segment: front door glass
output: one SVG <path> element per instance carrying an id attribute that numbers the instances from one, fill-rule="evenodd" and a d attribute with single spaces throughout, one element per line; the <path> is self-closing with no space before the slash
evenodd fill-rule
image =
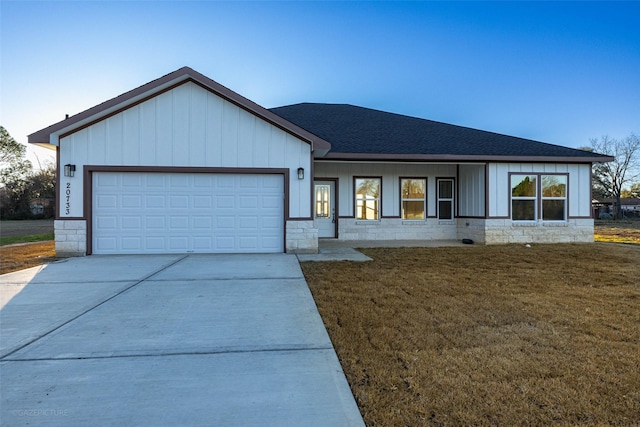
<path id="1" fill-rule="evenodd" d="M 333 181 L 326 181 L 318 182 L 315 183 L 314 198 L 314 218 L 316 226 L 318 229 L 318 237 L 325 238 L 335 238 L 337 229 L 335 194 L 335 187 L 336 183 Z"/>

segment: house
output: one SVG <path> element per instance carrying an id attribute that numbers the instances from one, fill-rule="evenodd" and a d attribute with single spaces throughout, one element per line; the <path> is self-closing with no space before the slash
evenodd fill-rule
<path id="1" fill-rule="evenodd" d="M 595 197 L 592 201 L 593 214 L 594 218 L 605 219 L 611 219 L 615 210 L 614 206 L 616 202 L 614 198 L 605 198 L 595 199 Z M 640 198 L 620 198 L 620 205 L 623 217 L 640 217 Z"/>
<path id="2" fill-rule="evenodd" d="M 623 211 L 626 216 L 640 216 L 640 198 L 621 198 L 621 207 Z"/>
<path id="3" fill-rule="evenodd" d="M 473 129 L 349 105 L 297 104 L 268 110 L 189 68 L 185 67 L 30 135 L 28 141 L 58 150 L 58 203 L 55 227 L 57 252 L 61 255 L 144 253 L 194 253 L 317 252 L 319 238 L 356 239 L 469 239 L 486 244 L 516 242 L 588 242 L 593 240 L 593 220 L 591 214 L 591 164 L 612 159 L 598 154 Z"/>

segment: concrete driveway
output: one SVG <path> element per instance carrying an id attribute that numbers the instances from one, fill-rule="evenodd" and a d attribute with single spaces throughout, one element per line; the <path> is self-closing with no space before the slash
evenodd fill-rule
<path id="1" fill-rule="evenodd" d="M 95 256 L 73 259 L 0 277 L 0 379 L 0 425 L 83 425 L 153 426 L 162 425 L 245 426 L 258 425 L 359 426 L 364 424 L 295 256 L 278 254 L 270 255 L 219 255 Z"/>

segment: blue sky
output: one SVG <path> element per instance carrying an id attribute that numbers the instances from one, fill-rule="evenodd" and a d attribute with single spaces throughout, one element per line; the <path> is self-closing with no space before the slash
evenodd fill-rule
<path id="1" fill-rule="evenodd" d="M 28 134 L 187 65 L 267 108 L 301 102 L 347 103 L 513 135 L 571 147 L 589 146 L 589 140 L 606 134 L 618 139 L 640 130 L 640 2 L 243 2 L 99 1 L 1 1 L 0 6 L 0 123 L 20 142 L 25 143 Z M 31 149 L 41 160 L 51 158 L 49 150 Z"/>

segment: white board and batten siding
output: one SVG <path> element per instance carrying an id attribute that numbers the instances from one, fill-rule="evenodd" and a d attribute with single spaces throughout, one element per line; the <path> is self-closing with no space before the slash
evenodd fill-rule
<path id="1" fill-rule="evenodd" d="M 310 217 L 310 180 L 311 164 L 310 145 L 194 83 L 188 82 L 106 118 L 61 139 L 61 164 L 74 163 L 78 169 L 74 178 L 61 177 L 62 198 L 59 217 L 81 217 L 83 213 L 82 189 L 83 185 L 83 165 L 130 166 L 158 166 L 236 168 L 285 168 L 290 170 L 291 178 L 289 184 L 289 216 L 294 217 Z M 296 179 L 296 170 L 303 166 L 308 176 L 303 180 Z M 68 189 L 69 199 L 64 198 Z"/>
<path id="2" fill-rule="evenodd" d="M 485 164 L 460 164 L 458 170 L 459 172 L 457 185 L 458 189 L 457 199 L 458 207 L 458 215 L 464 217 L 484 217 L 485 213 L 485 197 L 486 191 L 485 168 Z"/>
<path id="3" fill-rule="evenodd" d="M 511 173 L 549 173 L 568 174 L 568 195 L 569 217 L 581 217 L 588 218 L 591 214 L 591 164 L 525 163 L 491 163 L 487 168 L 489 187 L 488 199 L 489 217 L 509 217 L 510 187 L 509 177 Z"/>
<path id="4" fill-rule="evenodd" d="M 317 179 L 325 178 L 339 178 L 338 194 L 339 198 L 339 216 L 354 216 L 354 206 L 353 181 L 354 177 L 382 177 L 382 215 L 400 217 L 400 178 L 414 177 L 427 178 L 427 216 L 436 216 L 436 178 L 455 178 L 457 173 L 457 166 L 453 164 L 420 164 L 398 163 L 355 163 L 317 162 L 315 166 L 315 175 Z"/>

